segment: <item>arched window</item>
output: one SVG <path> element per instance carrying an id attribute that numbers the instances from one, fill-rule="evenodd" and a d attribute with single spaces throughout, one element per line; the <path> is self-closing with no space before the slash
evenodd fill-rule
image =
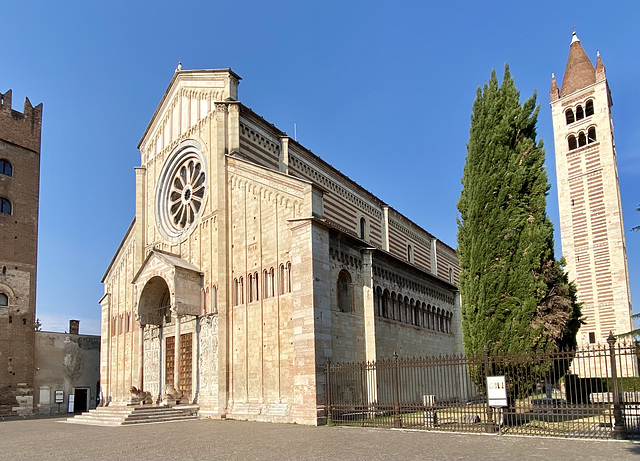
<path id="1" fill-rule="evenodd" d="M 449 268 L 449 283 L 453 284 L 454 283 L 453 272 L 453 268 Z"/>
<path id="2" fill-rule="evenodd" d="M 268 278 L 268 296 L 271 297 L 275 296 L 275 272 L 273 267 L 271 267 L 269 271 Z"/>
<path id="3" fill-rule="evenodd" d="M 239 290 L 238 279 L 234 277 L 233 285 L 234 283 L 233 290 L 233 305 L 236 306 L 239 304 Z"/>
<path id="4" fill-rule="evenodd" d="M 11 202 L 7 199 L 3 197 L 0 197 L 0 214 L 12 215 L 12 206 Z"/>
<path id="5" fill-rule="evenodd" d="M 8 295 L 4 293 L 0 293 L 0 307 L 7 307 L 8 305 Z"/>
<path id="6" fill-rule="evenodd" d="M 285 293 L 286 292 L 285 285 L 285 268 L 284 264 L 280 264 L 279 266 L 278 281 L 278 293 L 281 295 Z"/>
<path id="7" fill-rule="evenodd" d="M 593 115 L 594 113 L 594 105 L 593 100 L 588 100 L 586 103 L 585 108 L 585 112 L 587 117 Z"/>
<path id="8" fill-rule="evenodd" d="M 585 133 L 584 132 L 580 132 L 578 138 L 578 146 L 581 147 L 587 145 Z"/>
<path id="9" fill-rule="evenodd" d="M 569 150 L 573 150 L 577 148 L 577 141 L 575 136 L 574 135 L 570 135 L 568 138 L 568 146 Z"/>
<path id="10" fill-rule="evenodd" d="M 584 112 L 582 106 L 579 105 L 576 109 L 576 120 L 580 120 L 584 118 Z"/>
<path id="11" fill-rule="evenodd" d="M 410 302 L 409 298 L 405 296 L 404 301 L 404 313 L 403 311 L 404 318 L 404 322 L 407 323 L 411 323 L 411 309 Z"/>
<path id="12" fill-rule="evenodd" d="M 360 220 L 360 238 L 364 240 L 365 238 L 366 232 L 365 234 L 366 228 L 366 221 L 364 217 L 363 216 Z"/>
<path id="13" fill-rule="evenodd" d="M 566 119 L 566 124 L 568 125 L 574 122 L 575 120 L 575 118 L 574 113 L 572 109 L 568 109 L 565 113 Z"/>
<path id="14" fill-rule="evenodd" d="M 8 160 L 4 159 L 0 159 L 0 174 L 12 177 L 12 166 L 10 162 Z"/>
<path id="15" fill-rule="evenodd" d="M 216 286 L 212 286 L 210 292 L 211 294 L 210 298 L 211 313 L 217 313 L 217 288 Z"/>
<path id="16" fill-rule="evenodd" d="M 409 262 L 413 262 L 412 247 L 411 245 L 408 245 L 407 250 L 407 258 Z"/>
<path id="17" fill-rule="evenodd" d="M 262 282 L 263 288 L 263 296 L 265 299 L 269 297 L 269 293 L 268 289 L 269 281 L 268 272 L 265 268 L 263 271 L 263 284 Z"/>
<path id="18" fill-rule="evenodd" d="M 590 127 L 588 130 L 588 143 L 592 143 L 597 141 L 596 132 L 596 128 L 594 127 Z"/>
<path id="19" fill-rule="evenodd" d="M 253 274 L 249 274 L 248 277 L 248 302 L 250 303 L 256 300 L 255 297 L 255 284 L 256 284 L 254 280 Z"/>
<path id="20" fill-rule="evenodd" d="M 353 293 L 352 280 L 349 272 L 345 270 L 341 270 L 338 276 L 337 285 L 337 293 L 338 309 L 342 312 L 353 312 Z"/>
<path id="21" fill-rule="evenodd" d="M 287 290 L 288 293 L 292 292 L 292 279 L 291 262 L 287 262 L 286 267 Z"/>
<path id="22" fill-rule="evenodd" d="M 390 296 L 391 296 L 388 290 L 385 290 L 383 293 L 382 315 L 382 317 L 386 318 L 390 318 L 389 308 L 390 304 Z"/>
<path id="23" fill-rule="evenodd" d="M 238 302 L 240 304 L 244 304 L 244 288 L 243 277 L 240 277 L 238 280 L 238 297 L 239 295 Z"/>

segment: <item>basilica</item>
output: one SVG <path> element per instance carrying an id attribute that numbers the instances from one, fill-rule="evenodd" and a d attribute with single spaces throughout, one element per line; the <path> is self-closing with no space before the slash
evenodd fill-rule
<path id="1" fill-rule="evenodd" d="M 230 70 L 183 70 L 178 67 L 139 144 L 140 166 L 136 168 L 135 216 L 103 278 L 104 295 L 100 301 L 102 318 L 101 385 L 104 405 L 128 402 L 132 386 L 150 393 L 154 404 L 169 400 L 198 405 L 200 416 L 309 424 L 324 423 L 324 369 L 327 362 L 373 361 L 398 356 L 424 356 L 462 353 L 460 306 L 457 284 L 460 269 L 455 251 L 254 112 L 238 100 L 239 76 Z"/>

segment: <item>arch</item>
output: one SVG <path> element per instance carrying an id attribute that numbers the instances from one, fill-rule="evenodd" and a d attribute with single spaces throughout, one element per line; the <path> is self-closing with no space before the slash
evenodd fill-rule
<path id="1" fill-rule="evenodd" d="M 407 259 L 409 262 L 413 262 L 412 246 L 409 244 L 407 247 Z"/>
<path id="2" fill-rule="evenodd" d="M 576 120 L 580 120 L 584 118 L 584 111 L 582 106 L 580 105 L 578 105 L 576 109 Z"/>
<path id="3" fill-rule="evenodd" d="M 5 293 L 0 293 L 0 307 L 7 307 L 9 303 L 9 298 L 7 294 Z"/>
<path id="4" fill-rule="evenodd" d="M 569 150 L 573 150 L 577 148 L 577 141 L 575 136 L 574 135 L 570 135 L 568 138 L 568 146 Z"/>
<path id="5" fill-rule="evenodd" d="M 588 129 L 587 140 L 588 143 L 592 143 L 597 141 L 596 131 L 596 127 L 594 126 L 593 126 Z"/>
<path id="6" fill-rule="evenodd" d="M 8 160 L 4 159 L 0 159 L 0 175 L 5 175 L 11 177 L 13 176 L 12 169 L 12 165 Z"/>
<path id="7" fill-rule="evenodd" d="M 586 145 L 587 144 L 586 137 L 585 133 L 581 131 L 578 136 L 578 146 L 581 147 Z"/>
<path id="8" fill-rule="evenodd" d="M 594 113 L 594 103 L 591 99 L 587 101 L 585 107 L 585 114 L 587 117 L 593 115 Z"/>
<path id="9" fill-rule="evenodd" d="M 572 109 L 570 108 L 565 111 L 566 123 L 568 125 L 572 123 L 574 123 L 575 119 L 574 113 Z"/>
<path id="10" fill-rule="evenodd" d="M 454 282 L 453 272 L 453 268 L 451 267 L 450 266 L 448 275 L 449 279 L 449 283 L 453 284 Z"/>
<path id="11" fill-rule="evenodd" d="M 404 311 L 403 312 L 404 318 L 404 322 L 407 323 L 411 323 L 411 310 L 410 301 L 408 296 L 405 296 L 403 302 Z"/>
<path id="12" fill-rule="evenodd" d="M 287 292 L 292 292 L 292 273 L 291 269 L 292 269 L 291 263 L 289 260 L 286 264 L 286 274 L 287 288 Z"/>
<path id="13" fill-rule="evenodd" d="M 389 305 L 390 305 L 389 301 L 391 296 L 390 292 L 386 289 L 383 292 L 383 300 L 382 311 L 383 315 L 381 315 L 385 318 L 390 318 L 389 311 Z"/>
<path id="14" fill-rule="evenodd" d="M 285 285 L 285 266 L 282 262 L 279 266 L 278 271 L 278 292 L 280 296 L 286 292 Z"/>
<path id="15" fill-rule="evenodd" d="M 8 198 L 2 197 L 0 197 L 0 214 L 12 215 L 12 205 Z"/>
<path id="16" fill-rule="evenodd" d="M 350 273 L 344 269 L 339 272 L 337 283 L 337 295 L 338 309 L 342 312 L 353 312 L 353 292 L 352 279 Z"/>
<path id="17" fill-rule="evenodd" d="M 364 240 L 365 239 L 366 231 L 366 221 L 364 217 L 361 217 L 360 220 L 360 238 Z"/>
<path id="18" fill-rule="evenodd" d="M 163 325 L 163 321 L 169 322 L 171 318 L 170 310 L 172 305 L 172 301 L 169 287 L 165 279 L 160 276 L 154 276 L 146 283 L 141 293 L 138 305 L 138 314 L 143 324 Z"/>

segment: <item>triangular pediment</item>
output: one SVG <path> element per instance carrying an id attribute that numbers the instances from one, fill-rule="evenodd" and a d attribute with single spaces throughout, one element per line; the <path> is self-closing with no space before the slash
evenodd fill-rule
<path id="1" fill-rule="evenodd" d="M 225 101 L 237 101 L 237 88 L 240 77 L 228 69 L 217 69 L 215 70 L 192 70 L 188 71 L 176 70 L 172 79 L 140 141 L 138 148 L 142 153 L 153 149 L 157 152 L 170 145 L 215 111 L 215 103 Z"/>

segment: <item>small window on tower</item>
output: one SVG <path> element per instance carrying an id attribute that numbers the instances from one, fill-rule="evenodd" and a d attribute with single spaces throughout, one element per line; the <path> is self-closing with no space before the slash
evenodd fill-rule
<path id="1" fill-rule="evenodd" d="M 586 115 L 587 117 L 593 115 L 594 113 L 594 105 L 593 100 L 589 100 L 586 102 L 585 109 Z"/>
<path id="2" fill-rule="evenodd" d="M 580 120 L 584 118 L 584 111 L 581 105 L 576 108 L 576 120 Z"/>
<path id="3" fill-rule="evenodd" d="M 596 132 L 596 128 L 594 127 L 590 127 L 588 130 L 588 143 L 592 143 L 597 141 Z"/>
<path id="4" fill-rule="evenodd" d="M 580 132 L 579 136 L 578 137 L 578 146 L 581 147 L 587 145 L 586 136 L 584 132 Z"/>
<path id="5" fill-rule="evenodd" d="M 570 135 L 568 139 L 568 144 L 569 150 L 573 150 L 577 148 L 577 143 L 576 138 L 574 135 Z"/>
<path id="6" fill-rule="evenodd" d="M 595 332 L 589 332 L 589 343 L 591 344 L 595 344 Z"/>
<path id="7" fill-rule="evenodd" d="M 8 306 L 8 295 L 4 293 L 0 293 L 0 305 L 1 307 L 5 307 Z"/>
<path id="8" fill-rule="evenodd" d="M 0 159 L 0 174 L 12 177 L 12 165 L 8 160 L 4 159 Z"/>
<path id="9" fill-rule="evenodd" d="M 12 206 L 11 202 L 7 199 L 3 197 L 0 197 L 0 214 L 12 215 Z"/>
<path id="10" fill-rule="evenodd" d="M 568 109 L 565 113 L 567 126 L 575 121 L 575 117 L 572 109 Z"/>

